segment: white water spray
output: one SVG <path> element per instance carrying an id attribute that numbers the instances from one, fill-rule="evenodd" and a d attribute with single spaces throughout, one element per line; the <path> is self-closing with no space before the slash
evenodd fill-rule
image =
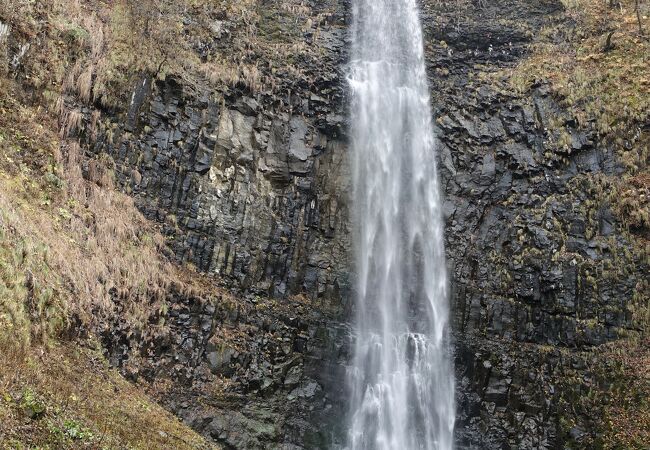
<path id="1" fill-rule="evenodd" d="M 435 144 L 431 119 L 430 99 L 425 67 L 422 30 L 416 0 L 353 0 L 353 41 L 350 82 L 352 92 L 351 129 L 354 154 L 354 218 L 358 228 L 357 267 L 358 273 L 354 355 L 349 374 L 351 405 L 347 448 L 351 450 L 444 450 L 452 448 L 455 417 L 453 372 L 450 358 L 448 332 L 449 312 L 441 208 L 435 160 Z"/>

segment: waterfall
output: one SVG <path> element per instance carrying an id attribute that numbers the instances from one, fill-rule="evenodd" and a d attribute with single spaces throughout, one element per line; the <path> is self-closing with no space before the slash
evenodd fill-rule
<path id="1" fill-rule="evenodd" d="M 352 55 L 349 78 L 352 94 L 351 131 L 354 160 L 354 220 L 357 226 L 357 259 L 356 314 L 353 331 L 355 341 L 353 358 L 349 369 L 350 405 L 347 448 L 381 450 L 452 449 L 455 417 L 454 386 L 448 334 L 449 312 L 440 197 L 436 172 L 435 149 L 428 84 L 426 74 L 422 32 L 416 0 L 353 0 Z"/>

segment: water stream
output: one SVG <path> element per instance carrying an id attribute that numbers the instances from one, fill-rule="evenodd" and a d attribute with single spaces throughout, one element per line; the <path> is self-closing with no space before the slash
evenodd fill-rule
<path id="1" fill-rule="evenodd" d="M 425 65 L 422 32 L 416 0 L 353 0 L 352 56 L 349 80 L 352 92 L 351 127 L 354 162 L 354 219 L 357 226 L 357 289 L 354 354 L 348 377 L 350 388 L 350 412 L 347 448 L 351 450 L 368 449 L 379 450 L 452 449 L 455 416 L 454 385 L 448 335 L 449 312 L 440 197 L 435 162 L 435 142 Z"/>

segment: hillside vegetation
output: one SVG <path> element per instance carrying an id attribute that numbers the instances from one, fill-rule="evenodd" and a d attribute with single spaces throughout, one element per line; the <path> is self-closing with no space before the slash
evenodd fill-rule
<path id="1" fill-rule="evenodd" d="M 562 160 L 563 156 L 571 153 L 571 136 L 562 131 L 569 122 L 583 129 L 595 131 L 600 146 L 613 148 L 619 156 L 622 175 L 588 177 L 583 184 L 598 198 L 594 207 L 609 206 L 626 229 L 627 238 L 634 243 L 634 254 L 623 256 L 622 264 L 633 264 L 637 261 L 650 261 L 650 22 L 650 3 L 641 1 L 563 0 L 566 11 L 560 23 L 546 27 L 536 39 L 529 56 L 519 65 L 508 73 L 509 88 L 522 92 L 545 83 L 569 114 L 568 118 L 557 118 L 556 128 L 557 153 L 545 155 L 551 160 Z M 564 404 L 569 416 L 578 411 L 601 411 L 602 439 L 591 443 L 596 448 L 646 448 L 650 440 L 650 376 L 648 369 L 650 346 L 647 333 L 650 328 L 650 282 L 639 281 L 634 294 L 636 304 L 630 306 L 639 330 L 631 332 L 628 340 L 604 346 L 599 355 L 600 367 L 592 368 L 602 383 L 598 386 L 589 386 L 587 395 L 580 395 L 573 404 Z M 604 275 L 614 277 L 626 269 L 623 265 Z M 570 419 L 563 425 L 570 429 L 573 425 Z"/>
<path id="2" fill-rule="evenodd" d="M 613 206 L 622 222 L 647 243 L 650 236 L 650 174 L 648 170 L 650 155 L 650 71 L 647 66 L 650 55 L 649 21 L 647 17 L 650 7 L 646 2 L 625 1 L 611 2 L 592 0 L 565 0 L 567 22 L 544 29 L 532 49 L 532 55 L 514 70 L 510 79 L 513 87 L 520 91 L 538 83 L 549 83 L 554 94 L 558 97 L 580 127 L 595 129 L 601 142 L 616 149 L 626 170 L 625 177 L 601 180 L 608 195 L 607 201 Z M 570 151 L 570 137 L 561 133 L 557 143 L 559 148 Z M 564 127 L 564 123 L 558 122 L 558 128 Z"/>
<path id="3" fill-rule="evenodd" d="M 32 449 L 66 449 L 70 448 L 109 449 L 166 449 L 170 448 L 187 449 L 209 449 L 213 447 L 145 395 L 137 388 L 122 378 L 115 370 L 108 367 L 99 350 L 81 347 L 73 350 L 69 345 L 56 345 L 46 349 L 31 349 L 19 359 L 13 358 L 4 359 L 0 371 L 0 450 Z"/>
<path id="4" fill-rule="evenodd" d="M 5 448 L 100 448 L 166 448 L 173 447 L 200 448 L 205 442 L 107 368 L 99 352 L 69 350 L 98 341 L 98 334 L 117 322 L 144 338 L 164 331 L 169 287 L 206 296 L 215 289 L 198 282 L 191 269 L 174 267 L 163 254 L 163 237 L 140 214 L 129 197 L 114 190 L 111 160 L 85 157 L 79 130 L 94 135 L 100 114 L 97 108 L 88 122 L 81 112 L 82 104 L 111 109 L 120 103 L 133 73 L 162 70 L 162 52 L 175 51 L 154 35 L 142 40 L 126 30 L 139 28 L 140 14 L 152 14 L 157 5 L 139 1 L 138 7 L 122 2 L 33 2 L 11 1 L 0 4 L 0 154 L 0 353 L 4 356 L 0 371 L 0 441 Z M 9 51 L 25 60 L 3 58 Z M 129 49 L 136 41 L 143 46 Z M 161 14 L 165 21 L 175 18 Z"/>

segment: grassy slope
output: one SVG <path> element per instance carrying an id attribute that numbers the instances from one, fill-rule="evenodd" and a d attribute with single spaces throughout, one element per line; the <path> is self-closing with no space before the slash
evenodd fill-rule
<path id="1" fill-rule="evenodd" d="M 166 261 L 159 251 L 162 241 L 152 226 L 147 224 L 128 198 L 99 184 L 87 182 L 66 169 L 59 152 L 60 139 L 51 115 L 37 106 L 30 106 L 21 99 L 22 91 L 14 82 L 0 77 L 0 356 L 0 448 L 143 448 L 210 448 L 206 442 L 109 368 L 99 352 L 84 349 L 65 336 L 95 329 L 117 314 L 135 330 L 151 334 L 165 326 L 159 317 L 166 306 L 164 292 L 167 283 L 183 284 L 185 289 L 204 289 L 190 284 L 184 274 Z M 118 310 L 109 290 L 120 289 L 124 308 Z"/>
<path id="2" fill-rule="evenodd" d="M 204 440 L 151 400 L 139 390 L 121 377 L 114 369 L 110 369 L 98 351 L 67 344 L 46 349 L 32 348 L 24 359 L 4 360 L 0 368 L 0 449 L 25 449 L 29 448 L 50 449 L 79 448 L 128 449 L 195 449 L 212 448 Z"/>
<path id="3" fill-rule="evenodd" d="M 102 3 L 55 2 L 12 2 L 0 4 L 0 20 L 11 25 L 11 32 L 23 39 L 39 36 L 41 45 L 18 74 L 8 74 L 0 67 L 0 356 L 0 448 L 209 448 L 205 441 L 164 411 L 108 367 L 98 352 L 80 350 L 72 335 L 90 336 L 115 320 L 128 323 L 131 329 L 147 337 L 165 328 L 166 294 L 171 284 L 184 291 L 209 295 L 212 288 L 192 279 L 187 270 L 172 266 L 162 254 L 163 239 L 135 208 L 131 199 L 113 190 L 111 161 L 85 160 L 74 130 L 83 125 L 57 96 L 71 80 L 70 71 L 79 60 L 102 63 L 92 46 L 102 33 L 91 35 L 98 18 L 89 8 L 106 6 Z M 129 61 L 104 62 L 108 67 L 92 76 L 100 86 L 96 100 L 108 105 L 112 99 L 119 99 L 122 80 L 110 78 L 110 73 Z M 76 96 L 83 96 L 82 74 L 75 74 Z M 113 42 L 103 47 L 108 60 L 116 59 Z M 85 166 L 87 178 L 81 176 Z"/>

